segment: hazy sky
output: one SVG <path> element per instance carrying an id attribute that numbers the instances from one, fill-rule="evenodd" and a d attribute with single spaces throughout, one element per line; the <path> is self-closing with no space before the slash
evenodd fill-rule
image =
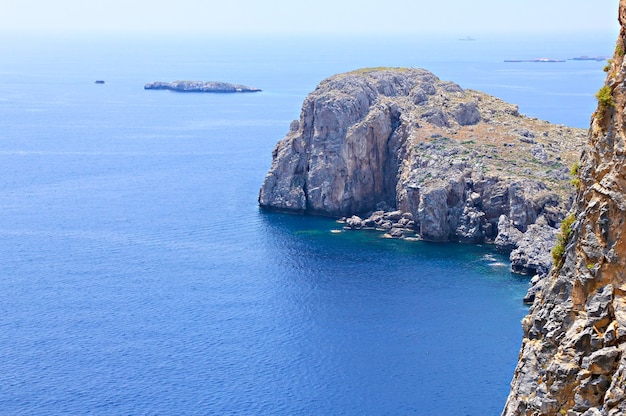
<path id="1" fill-rule="evenodd" d="M 429 32 L 471 35 L 488 32 L 617 32 L 617 11 L 619 0 L 394 0 L 390 1 L 366 0 L 156 0 L 0 0 L 0 31 L 17 32 L 81 32 L 200 33 L 376 33 Z"/>

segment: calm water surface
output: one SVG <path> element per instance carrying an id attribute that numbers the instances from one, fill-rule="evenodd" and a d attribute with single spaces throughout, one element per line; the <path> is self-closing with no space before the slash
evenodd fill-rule
<path id="1" fill-rule="evenodd" d="M 333 220 L 262 212 L 256 206 L 257 191 L 270 164 L 271 150 L 299 114 L 300 103 L 320 80 L 332 74 L 365 66 L 422 66 L 467 88 L 481 89 L 519 104 L 521 112 L 560 123 L 585 127 L 594 106 L 593 92 L 603 83 L 602 62 L 568 62 L 564 64 L 503 64 L 502 59 L 609 54 L 613 40 L 530 42 L 523 40 L 460 42 L 455 39 L 68 39 L 15 39 L 0 44 L 0 240 L 0 414 L 213 414 L 280 415 L 307 414 L 376 415 L 385 414 L 498 415 L 504 403 L 521 340 L 520 320 L 527 310 L 521 303 L 528 279 L 510 275 L 508 261 L 488 247 L 384 240 L 376 233 L 330 233 L 340 227 Z M 179 94 L 141 89 L 145 82 L 177 79 L 221 80 L 263 88 L 263 93 L 244 95 Z"/>

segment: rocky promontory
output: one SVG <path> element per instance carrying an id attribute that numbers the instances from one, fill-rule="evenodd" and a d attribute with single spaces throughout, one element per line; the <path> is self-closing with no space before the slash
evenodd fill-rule
<path id="1" fill-rule="evenodd" d="M 586 136 L 586 131 L 523 116 L 516 106 L 484 93 L 464 89 L 453 82 L 443 81 L 427 70 L 407 68 L 372 68 L 336 75 L 325 80 L 305 99 L 299 120 L 293 121 L 287 134 L 274 148 L 272 165 L 260 190 L 259 203 L 265 208 L 346 218 L 347 228 L 371 227 L 391 230 L 398 227 L 396 221 L 385 222 L 384 213 L 398 211 L 410 226 L 395 231 L 392 236 L 437 241 L 458 241 L 472 243 L 495 242 L 502 251 L 512 252 L 513 268 L 519 272 L 544 275 L 551 266 L 550 248 L 556 240 L 556 230 L 571 205 L 575 189 L 571 182 L 570 169 L 577 159 Z"/>
<path id="2" fill-rule="evenodd" d="M 578 172 L 579 187 L 572 212 L 563 222 L 555 251 L 555 264 L 523 323 L 523 343 L 503 416 L 535 415 L 600 416 L 620 416 L 626 414 L 626 129 L 626 0 L 621 0 L 619 7 L 620 34 L 615 49 L 615 54 L 608 67 L 608 75 L 605 84 L 598 92 L 598 109 L 594 114 Z"/>
<path id="3" fill-rule="evenodd" d="M 232 93 L 255 92 L 262 91 L 259 89 L 237 84 L 233 84 L 221 82 L 188 81 L 175 81 L 170 83 L 166 82 L 155 82 L 149 83 L 144 86 L 144 89 L 149 90 L 167 90 L 179 92 L 195 92 L 218 93 Z"/>

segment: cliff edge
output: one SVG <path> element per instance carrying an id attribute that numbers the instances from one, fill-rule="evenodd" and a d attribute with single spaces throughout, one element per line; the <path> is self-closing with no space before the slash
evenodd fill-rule
<path id="1" fill-rule="evenodd" d="M 300 120 L 292 122 L 289 132 L 274 148 L 272 165 L 260 190 L 259 204 L 266 208 L 349 218 L 349 227 L 359 228 L 364 224 L 391 229 L 401 223 L 383 218 L 383 212 L 400 211 L 390 217 L 404 218 L 409 227 L 392 235 L 435 241 L 458 241 L 474 243 L 493 241 L 504 251 L 510 251 L 515 271 L 543 276 L 551 267 L 550 247 L 556 242 L 557 227 L 571 206 L 574 190 L 571 184 L 570 167 L 578 160 L 587 132 L 520 115 L 516 106 L 484 93 L 464 89 L 452 82 L 442 80 L 426 70 L 409 68 L 369 68 L 333 76 L 321 82 L 303 103 Z"/>
<path id="2" fill-rule="evenodd" d="M 523 321 L 524 339 L 504 415 L 626 415 L 626 248 L 626 121 L 624 110 L 626 103 L 626 72 L 624 57 L 626 49 L 626 0 L 621 0 L 619 7 L 620 32 L 606 82 L 598 94 L 598 108 L 594 115 L 578 173 L 580 184 L 571 216 L 564 223 L 555 253 L 555 266 L 546 280 L 543 291 L 538 295 L 528 315 Z"/>

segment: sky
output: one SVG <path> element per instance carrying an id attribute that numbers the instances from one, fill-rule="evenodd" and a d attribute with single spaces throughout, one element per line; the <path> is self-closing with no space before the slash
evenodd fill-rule
<path id="1" fill-rule="evenodd" d="M 470 35 L 485 33 L 618 33 L 617 12 L 619 0 L 397 0 L 389 1 L 365 0 L 119 0 L 0 0 L 0 31 L 12 33 L 90 33 L 187 34 L 311 34 L 443 33 Z"/>

